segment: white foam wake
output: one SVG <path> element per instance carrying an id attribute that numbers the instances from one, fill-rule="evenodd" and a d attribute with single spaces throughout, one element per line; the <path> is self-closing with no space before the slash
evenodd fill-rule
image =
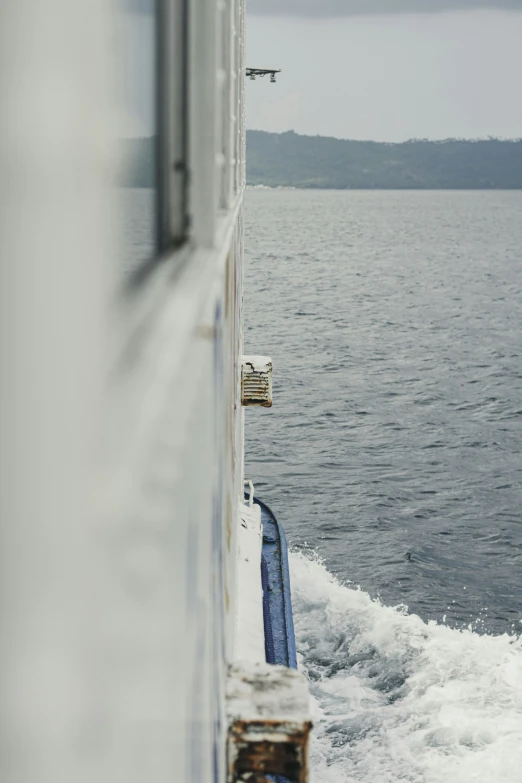
<path id="1" fill-rule="evenodd" d="M 406 608 L 387 608 L 361 591 L 340 585 L 320 562 L 293 553 L 290 560 L 296 637 L 301 666 L 311 681 L 315 727 L 311 753 L 312 783 L 522 783 L 522 639 L 506 635 L 494 637 L 456 630 L 407 614 Z"/>

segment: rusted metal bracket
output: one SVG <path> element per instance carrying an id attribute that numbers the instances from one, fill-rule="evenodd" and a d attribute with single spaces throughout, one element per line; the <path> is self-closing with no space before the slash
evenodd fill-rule
<path id="1" fill-rule="evenodd" d="M 228 783 L 268 783 L 266 776 L 281 775 L 293 783 L 308 783 L 308 743 L 311 726 L 308 689 L 305 678 L 297 670 L 260 663 L 241 663 L 230 666 L 227 685 L 228 746 L 227 751 Z"/>
<path id="2" fill-rule="evenodd" d="M 272 407 L 272 361 L 270 357 L 262 356 L 242 356 L 242 363 L 241 394 L 243 406 L 251 406 Z"/>

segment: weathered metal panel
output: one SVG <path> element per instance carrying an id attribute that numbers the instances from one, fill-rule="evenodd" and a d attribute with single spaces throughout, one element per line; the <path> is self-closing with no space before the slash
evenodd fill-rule
<path id="1" fill-rule="evenodd" d="M 228 743 L 228 783 L 237 783 L 241 781 L 264 781 L 267 775 L 280 775 L 295 783 L 308 783 L 308 745 L 311 726 L 308 689 L 303 675 L 293 669 L 265 664 L 252 664 L 238 663 L 230 668 L 227 683 L 227 704 L 229 732 Z"/>

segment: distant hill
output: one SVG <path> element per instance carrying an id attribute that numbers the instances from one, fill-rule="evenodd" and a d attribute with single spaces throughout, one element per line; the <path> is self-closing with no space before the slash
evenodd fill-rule
<path id="1" fill-rule="evenodd" d="M 260 131 L 247 131 L 247 179 L 249 185 L 290 186 L 300 188 L 377 189 L 522 189 L 522 140 L 507 141 L 494 139 L 482 140 L 452 140 L 440 141 L 414 140 L 396 144 L 365 141 L 340 140 L 335 138 L 299 135 L 292 131 L 276 134 Z"/>
<path id="2" fill-rule="evenodd" d="M 342 140 L 328 137 L 298 135 L 292 131 L 276 134 L 260 131 L 247 131 L 247 181 L 249 185 L 290 186 L 302 188 L 349 189 L 522 189 L 522 140 L 452 140 L 440 141 L 414 140 L 396 144 L 365 141 Z M 154 187 L 153 139 L 149 138 L 122 139 L 123 175 L 119 183 L 125 187 Z"/>

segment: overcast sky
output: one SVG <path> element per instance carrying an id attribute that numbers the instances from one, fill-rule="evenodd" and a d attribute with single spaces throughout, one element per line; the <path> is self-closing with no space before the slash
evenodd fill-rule
<path id="1" fill-rule="evenodd" d="M 247 127 L 281 132 L 292 129 L 298 132 L 350 138 L 396 141 L 414 137 L 433 138 L 495 136 L 522 137 L 522 0 L 248 0 L 247 65 L 257 67 L 281 67 L 283 72 L 274 86 L 265 79 L 248 82 Z"/>
<path id="2" fill-rule="evenodd" d="M 451 10 L 488 9 L 520 9 L 522 0 L 248 0 L 247 7 L 250 14 L 286 15 L 316 17 L 334 16 L 341 17 L 357 15 L 403 13 L 407 12 L 428 13 Z M 136 2 L 145 2 L 148 0 L 132 0 Z"/>

